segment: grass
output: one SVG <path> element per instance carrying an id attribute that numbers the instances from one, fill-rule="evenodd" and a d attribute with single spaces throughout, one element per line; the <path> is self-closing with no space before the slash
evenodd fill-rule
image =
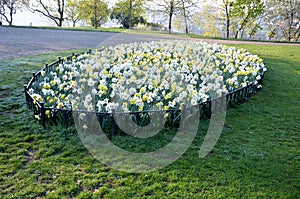
<path id="1" fill-rule="evenodd" d="M 26 108 L 23 92 L 23 85 L 29 80 L 32 71 L 37 71 L 46 63 L 53 61 L 58 56 L 65 56 L 72 52 L 65 52 L 53 53 L 45 55 L 0 61 L 0 198 L 147 198 L 294 198 L 298 198 L 300 194 L 300 109 L 300 94 L 299 90 L 300 80 L 300 60 L 299 53 L 300 47 L 238 45 L 264 58 L 269 70 L 266 76 L 263 90 L 244 104 L 229 109 L 227 113 L 226 125 L 217 144 L 211 153 L 203 159 L 198 158 L 199 149 L 207 130 L 208 121 L 202 121 L 197 137 L 186 153 L 176 162 L 161 170 L 143 174 L 134 174 L 119 172 L 105 166 L 93 158 L 81 143 L 76 131 L 59 127 L 44 129 L 33 120 L 33 114 Z M 136 146 L 138 151 L 142 146 Z M 165 135 L 166 140 L 171 139 Z"/>
<path id="2" fill-rule="evenodd" d="M 209 39 L 227 40 L 234 41 L 245 41 L 256 42 L 273 43 L 279 43 L 296 44 L 300 44 L 300 41 L 293 42 L 289 41 L 270 40 L 265 40 L 253 39 L 237 38 L 225 38 L 220 36 L 218 37 L 209 36 L 205 36 L 197 34 L 188 34 L 188 36 L 192 38 Z"/>

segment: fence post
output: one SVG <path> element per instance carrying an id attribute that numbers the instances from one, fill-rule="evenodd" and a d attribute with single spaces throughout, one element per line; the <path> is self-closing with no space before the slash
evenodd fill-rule
<path id="1" fill-rule="evenodd" d="M 25 98 L 27 107 L 29 107 L 28 96 L 27 89 L 28 91 L 27 86 L 28 85 L 24 85 Z"/>
<path id="2" fill-rule="evenodd" d="M 115 113 L 116 112 L 114 108 L 112 111 L 111 121 L 112 123 L 112 133 L 111 131 L 112 139 L 114 137 L 115 133 L 115 119 L 114 121 Z"/>
<path id="3" fill-rule="evenodd" d="M 65 123 L 66 128 L 68 128 L 68 115 L 67 110 L 63 110 Z"/>
<path id="4" fill-rule="evenodd" d="M 48 74 L 49 70 L 49 67 L 48 69 L 49 65 L 47 64 L 45 64 L 45 70 Z"/>
<path id="5" fill-rule="evenodd" d="M 183 132 L 185 128 L 185 124 L 186 110 L 186 105 L 184 104 L 182 105 L 181 116 L 181 124 L 180 131 Z"/>
<path id="6" fill-rule="evenodd" d="M 34 72 L 32 72 L 33 77 L 33 81 L 37 80 L 36 79 L 36 73 Z"/>
<path id="7" fill-rule="evenodd" d="M 40 103 L 41 107 L 41 111 L 40 109 L 41 115 L 41 119 L 42 125 L 45 129 L 46 125 L 46 118 L 44 117 L 46 117 L 45 113 L 45 109 L 44 104 L 45 106 L 44 102 L 42 102 Z"/>

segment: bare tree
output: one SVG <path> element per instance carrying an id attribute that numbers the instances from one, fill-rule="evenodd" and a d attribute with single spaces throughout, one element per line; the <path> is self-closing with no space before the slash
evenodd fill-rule
<path id="1" fill-rule="evenodd" d="M 13 20 L 13 15 L 16 14 L 17 10 L 18 10 L 27 2 L 24 0 L 1 0 L 0 3 L 0 8 L 1 22 L 0 26 L 2 23 L 2 17 L 3 17 L 5 21 L 10 25 L 8 26 L 12 26 Z"/>
<path id="2" fill-rule="evenodd" d="M 65 15 L 64 17 L 65 12 L 65 8 L 66 0 L 34 0 L 29 6 L 29 10 L 33 12 L 37 12 L 41 14 L 55 22 L 56 25 L 60 27 L 63 25 L 63 21 L 65 20 Z"/>
<path id="3" fill-rule="evenodd" d="M 181 0 L 180 4 L 182 5 L 178 7 L 180 8 L 181 6 L 181 12 L 182 12 L 185 24 L 185 31 L 187 35 L 189 32 L 188 22 L 189 14 L 189 10 L 193 8 L 196 8 L 197 7 L 196 3 L 197 5 L 196 1 L 192 0 Z"/>
<path id="4" fill-rule="evenodd" d="M 156 0 L 152 1 L 154 4 L 155 9 L 151 8 L 157 12 L 163 13 L 163 14 L 168 16 L 168 28 L 170 35 L 172 32 L 172 24 L 173 16 L 182 8 L 181 5 L 182 1 L 180 0 Z"/>

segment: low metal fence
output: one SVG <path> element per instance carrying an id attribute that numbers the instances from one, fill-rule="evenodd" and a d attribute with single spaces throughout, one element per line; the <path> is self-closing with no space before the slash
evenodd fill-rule
<path id="1" fill-rule="evenodd" d="M 196 108 L 195 106 L 191 107 L 187 107 L 183 106 L 182 110 L 178 109 L 174 109 L 158 111 L 150 111 L 124 112 L 117 112 L 113 109 L 111 113 L 107 112 L 99 112 L 77 111 L 66 109 L 61 109 L 45 107 L 45 103 L 36 101 L 30 94 L 29 90 L 35 81 L 36 81 L 40 78 L 42 71 L 50 72 L 54 68 L 56 68 L 59 64 L 63 63 L 63 59 L 59 56 L 58 60 L 50 64 L 48 64 L 42 69 L 36 73 L 32 73 L 33 76 L 30 80 L 28 84 L 24 86 L 25 97 L 28 108 L 33 110 L 35 117 L 44 128 L 53 125 L 61 125 L 67 127 L 74 125 L 73 114 L 76 113 L 96 114 L 98 120 L 102 128 L 110 132 L 111 136 L 114 136 L 119 130 L 115 121 L 118 116 L 126 117 L 131 119 L 138 125 L 142 126 L 150 123 L 150 114 L 155 113 L 159 117 L 161 117 L 160 121 L 162 121 L 167 113 L 168 115 L 168 124 L 172 127 L 184 126 L 182 119 L 186 113 L 187 114 Z M 260 90 L 253 82 L 245 87 L 233 91 L 220 98 L 212 99 L 200 104 L 196 105 L 200 112 L 200 117 L 205 118 L 209 118 L 211 114 L 212 104 L 215 100 L 218 109 L 222 112 L 225 106 L 242 103 L 246 101 Z M 90 51 L 79 54 L 73 54 L 66 59 L 69 60 L 80 55 L 87 53 L 91 54 L 91 49 Z M 264 75 L 263 73 L 261 80 L 258 81 L 259 86 L 263 83 Z M 51 111 L 51 117 L 46 116 L 47 111 Z M 226 96 L 226 105 L 222 104 L 225 100 Z"/>

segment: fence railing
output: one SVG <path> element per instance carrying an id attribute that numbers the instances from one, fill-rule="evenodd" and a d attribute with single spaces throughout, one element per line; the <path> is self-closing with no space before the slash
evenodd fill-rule
<path id="1" fill-rule="evenodd" d="M 192 111 L 195 107 L 187 107 L 183 106 L 182 110 L 178 109 L 148 111 L 126 112 L 117 112 L 113 109 L 112 112 L 99 112 L 77 111 L 66 109 L 61 109 L 45 107 L 45 104 L 36 100 L 30 95 L 29 90 L 35 81 L 36 81 L 40 78 L 42 71 L 48 72 L 54 68 L 56 68 L 59 64 L 63 63 L 63 59 L 59 56 L 58 60 L 50 64 L 46 64 L 46 66 L 42 69 L 36 73 L 32 73 L 33 77 L 32 77 L 27 85 L 24 85 L 24 88 L 26 103 L 29 109 L 32 109 L 36 119 L 37 119 L 44 128 L 48 126 L 55 125 L 61 125 L 67 127 L 74 125 L 73 114 L 79 113 L 96 114 L 98 120 L 102 128 L 110 131 L 111 136 L 114 136 L 117 131 L 117 125 L 115 121 L 116 117 L 121 116 L 129 118 L 135 121 L 136 125 L 146 125 L 150 123 L 150 115 L 148 114 L 156 113 L 159 117 L 165 117 L 166 114 L 168 114 L 168 121 L 169 125 L 173 127 L 181 124 L 181 128 L 184 125 L 181 120 L 185 114 Z M 256 94 L 259 90 L 253 82 L 245 87 L 238 89 L 227 94 L 223 96 L 223 100 L 221 98 L 211 99 L 203 103 L 198 104 L 197 107 L 200 111 L 200 117 L 205 118 L 209 118 L 211 114 L 212 104 L 213 101 L 218 101 L 220 102 L 225 101 L 226 96 L 226 103 L 225 107 L 231 104 L 235 104 L 242 103 L 246 101 L 252 96 Z M 66 59 L 69 60 L 80 55 L 87 53 L 91 54 L 91 49 L 90 51 L 79 54 L 73 54 Z M 264 73 L 258 83 L 260 85 L 263 83 Z M 219 104 L 219 108 L 221 112 L 224 107 L 224 104 Z M 46 116 L 46 111 L 51 111 L 51 117 Z M 163 122 L 163 118 L 159 119 Z"/>

